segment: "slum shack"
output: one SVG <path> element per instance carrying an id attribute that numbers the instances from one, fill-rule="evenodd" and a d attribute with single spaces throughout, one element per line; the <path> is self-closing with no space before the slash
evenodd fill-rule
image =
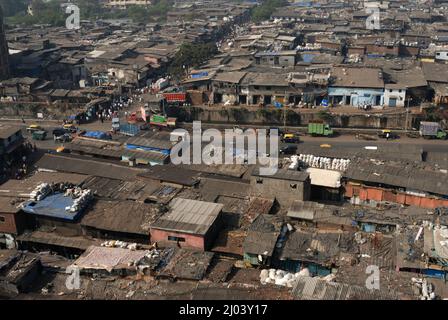
<path id="1" fill-rule="evenodd" d="M 296 231 L 289 233 L 283 247 L 280 251 L 278 264 L 278 268 L 293 272 L 297 272 L 306 267 L 312 275 L 325 276 L 331 273 L 332 268 L 338 266 L 341 253 L 350 254 L 354 256 L 358 253 L 359 249 L 354 241 L 354 237 L 352 233 L 333 232 L 317 233 L 305 232 L 296 230 Z"/>
<path id="2" fill-rule="evenodd" d="M 280 205 L 289 206 L 295 200 L 300 200 L 304 201 L 309 200 L 310 196 L 311 183 L 309 173 L 298 171 L 281 169 L 272 175 L 265 175 L 261 173 L 259 169 L 255 169 L 250 180 L 251 194 L 254 196 L 267 197 L 275 197 Z"/>
<path id="3" fill-rule="evenodd" d="M 161 253 L 157 250 L 133 250 L 126 248 L 95 246 L 91 246 L 73 263 L 72 267 L 79 269 L 82 274 L 102 276 L 111 276 L 109 275 L 123 276 L 136 275 L 137 273 L 148 274 L 157 267 L 161 259 Z"/>
<path id="4" fill-rule="evenodd" d="M 164 260 L 159 267 L 160 270 L 155 278 L 162 279 L 169 279 L 170 281 L 181 280 L 186 280 L 199 281 L 203 279 L 215 254 L 211 252 L 200 252 L 195 250 L 172 248 L 166 249 L 170 254 L 165 256 Z"/>
<path id="5" fill-rule="evenodd" d="M 37 226 L 53 222 L 57 224 L 64 221 L 77 222 L 86 208 L 93 199 L 93 194 L 91 190 L 87 189 L 82 189 L 70 183 L 65 183 L 43 183 L 37 186 L 35 190 L 30 195 L 31 200 L 24 202 L 22 210 L 25 212 L 35 217 Z"/>
<path id="6" fill-rule="evenodd" d="M 330 230 L 342 230 L 344 231 L 357 230 L 357 226 L 353 222 L 352 217 L 342 216 L 335 207 L 314 202 L 306 201 L 294 201 L 287 212 L 287 216 L 292 224 L 298 224 L 303 226 L 314 227 Z"/>
<path id="7" fill-rule="evenodd" d="M 0 297 L 11 298 L 23 292 L 25 292 L 39 275 L 41 269 L 41 265 L 39 257 L 33 254 L 14 250 L 0 250 Z"/>
<path id="8" fill-rule="evenodd" d="M 88 210 L 82 219 L 81 224 L 84 234 L 96 238 L 149 244 L 150 240 L 149 235 L 149 226 L 160 216 L 159 211 L 157 206 L 153 204 L 148 204 L 135 201 L 114 201 L 96 200 Z"/>
<path id="9" fill-rule="evenodd" d="M 6 247 L 6 242 L 7 235 L 17 235 L 23 231 L 26 226 L 24 216 L 19 207 L 21 201 L 13 198 L 7 197 L 0 197 L 0 247 Z"/>
<path id="10" fill-rule="evenodd" d="M 222 224 L 221 214 L 223 205 L 214 203 L 180 198 L 175 198 L 170 202 L 169 211 L 157 219 L 150 227 L 151 242 L 155 242 L 160 245 L 184 247 L 198 249 L 204 251 L 211 248 L 221 228 Z"/>
<path id="11" fill-rule="evenodd" d="M 251 225 L 247 233 L 247 236 L 243 244 L 244 260 L 247 264 L 256 266 L 261 265 L 270 265 L 272 257 L 273 257 L 277 242 L 279 238 L 283 223 L 280 218 L 272 215 L 259 215 Z"/>

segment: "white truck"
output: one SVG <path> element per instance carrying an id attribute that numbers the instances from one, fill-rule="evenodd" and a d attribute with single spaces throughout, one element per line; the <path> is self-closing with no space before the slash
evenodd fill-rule
<path id="1" fill-rule="evenodd" d="M 430 139 L 434 138 L 439 139 L 446 139 L 447 135 L 447 133 L 441 128 L 439 123 L 435 122 L 426 122 L 424 121 L 420 123 L 420 134 L 423 138 Z"/>

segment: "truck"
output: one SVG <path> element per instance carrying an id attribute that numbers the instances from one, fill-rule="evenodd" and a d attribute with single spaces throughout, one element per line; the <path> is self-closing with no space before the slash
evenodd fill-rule
<path id="1" fill-rule="evenodd" d="M 424 121 L 420 123 L 420 134 L 423 138 L 428 139 L 434 139 L 432 138 L 441 139 L 446 139 L 447 137 L 447 133 L 441 128 L 439 123 L 435 122 L 426 122 Z"/>
<path id="2" fill-rule="evenodd" d="M 162 115 L 152 115 L 150 118 L 150 125 L 158 127 L 168 127 L 172 128 L 177 126 L 177 119 L 175 118 L 166 117 Z"/>
<path id="3" fill-rule="evenodd" d="M 129 124 L 120 124 L 119 126 L 119 130 L 120 134 L 126 135 L 129 136 L 136 136 L 139 132 L 140 130 L 139 125 L 135 124 L 131 124 L 127 123 Z"/>
<path id="4" fill-rule="evenodd" d="M 333 135 L 333 131 L 328 124 L 326 124 L 322 121 L 317 120 L 313 121 L 310 121 L 308 125 L 308 134 L 312 135 L 313 136 L 331 136 Z"/>
<path id="5" fill-rule="evenodd" d="M 177 92 L 175 93 L 163 93 L 163 96 L 167 102 L 168 103 L 185 103 L 187 99 L 187 94 L 184 92 Z"/>
<path id="6" fill-rule="evenodd" d="M 43 130 L 38 130 L 40 131 L 34 131 L 32 134 L 32 139 L 35 140 L 45 140 L 47 135 L 47 132 Z"/>

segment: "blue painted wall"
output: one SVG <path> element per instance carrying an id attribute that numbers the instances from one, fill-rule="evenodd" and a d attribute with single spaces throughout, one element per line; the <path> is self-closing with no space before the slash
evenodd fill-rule
<path id="1" fill-rule="evenodd" d="M 379 95 L 381 96 L 380 101 L 381 106 L 384 102 L 384 89 L 355 88 L 335 87 L 328 87 L 328 94 L 330 98 L 330 101 L 332 101 L 332 96 L 350 96 L 350 104 L 357 107 L 359 105 L 369 104 L 376 105 L 376 96 Z"/>

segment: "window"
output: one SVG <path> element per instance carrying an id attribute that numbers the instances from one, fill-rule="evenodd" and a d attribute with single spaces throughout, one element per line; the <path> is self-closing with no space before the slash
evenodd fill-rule
<path id="1" fill-rule="evenodd" d="M 185 242 L 185 238 L 172 236 L 168 236 L 168 241 L 184 242 Z"/>
<path id="2" fill-rule="evenodd" d="M 402 89 L 399 89 L 399 93 L 403 92 L 402 91 Z"/>
<path id="3" fill-rule="evenodd" d="M 259 88 L 259 86 L 254 86 L 254 89 L 258 90 Z"/>
<path id="4" fill-rule="evenodd" d="M 270 86 L 266 86 L 266 90 L 271 90 L 271 87 Z"/>
<path id="5" fill-rule="evenodd" d="M 297 184 L 290 184 L 290 188 L 293 189 L 297 189 Z"/>
<path id="6" fill-rule="evenodd" d="M 6 219 L 5 218 L 4 216 L 0 216 L 0 223 L 4 223 Z"/>
<path id="7" fill-rule="evenodd" d="M 437 52 L 436 55 L 439 56 L 442 54 L 439 52 Z"/>
<path id="8" fill-rule="evenodd" d="M 389 89 L 389 92 L 392 93 L 394 91 L 391 89 Z"/>
<path id="9" fill-rule="evenodd" d="M 263 179 L 259 178 L 257 178 L 256 181 L 257 184 L 263 184 Z"/>

